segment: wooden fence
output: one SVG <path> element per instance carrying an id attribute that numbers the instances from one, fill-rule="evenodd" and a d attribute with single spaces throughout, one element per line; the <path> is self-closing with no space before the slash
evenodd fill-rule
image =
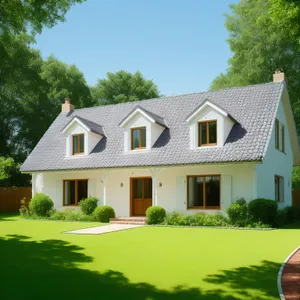
<path id="1" fill-rule="evenodd" d="M 0 187 L 0 213 L 18 212 L 20 207 L 20 200 L 25 197 L 29 200 L 30 199 L 31 199 L 32 192 L 32 188 L 30 187 Z"/>
<path id="2" fill-rule="evenodd" d="M 295 189 L 294 191 L 293 189 L 292 196 L 293 202 L 293 206 L 300 206 L 300 189 Z"/>

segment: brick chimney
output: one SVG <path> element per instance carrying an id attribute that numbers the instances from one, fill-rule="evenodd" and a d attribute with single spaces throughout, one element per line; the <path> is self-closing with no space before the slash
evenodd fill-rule
<path id="1" fill-rule="evenodd" d="M 73 106 L 70 102 L 72 101 L 68 98 L 65 98 L 65 102 L 66 103 L 62 104 L 62 112 L 68 112 L 74 110 L 74 104 Z"/>
<path id="2" fill-rule="evenodd" d="M 281 72 L 278 68 L 273 75 L 273 82 L 279 82 L 286 81 L 286 79 L 284 74 L 285 73 Z"/>

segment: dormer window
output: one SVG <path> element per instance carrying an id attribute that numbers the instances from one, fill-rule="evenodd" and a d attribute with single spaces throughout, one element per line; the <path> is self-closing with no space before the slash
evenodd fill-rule
<path id="1" fill-rule="evenodd" d="M 73 135 L 72 138 L 73 155 L 77 155 L 84 154 L 84 134 L 75 134 L 77 135 Z"/>
<path id="2" fill-rule="evenodd" d="M 137 150 L 150 150 L 155 144 L 163 132 L 168 128 L 165 121 L 162 117 L 157 115 L 152 112 L 146 110 L 140 106 L 136 106 L 118 125 L 124 130 L 124 152 L 134 153 Z"/>
<path id="3" fill-rule="evenodd" d="M 217 121 L 204 121 L 198 123 L 198 145 L 199 147 L 204 146 L 213 146 L 217 145 Z"/>
<path id="4" fill-rule="evenodd" d="M 132 150 L 145 149 L 146 147 L 146 127 L 142 127 L 138 128 L 135 128 L 131 129 L 131 148 Z"/>

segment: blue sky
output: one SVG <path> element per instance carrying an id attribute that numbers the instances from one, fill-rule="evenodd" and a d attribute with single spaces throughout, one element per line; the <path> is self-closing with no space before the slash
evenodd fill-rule
<path id="1" fill-rule="evenodd" d="M 50 29 L 44 29 L 41 35 L 37 36 L 36 48 L 40 49 L 44 58 L 52 54 L 63 62 L 76 65 L 84 74 L 88 84 L 94 85 L 98 78 L 104 78 L 107 72 L 115 72 L 122 69 L 132 72 L 139 70 L 148 79 L 152 79 L 157 85 L 161 93 L 165 95 L 173 95 L 205 91 L 209 88 L 211 82 L 220 72 L 224 72 L 227 67 L 227 61 L 231 54 L 226 41 L 228 36 L 224 24 L 224 18 L 223 13 L 229 13 L 229 4 L 237 2 L 237 0 L 124 0 L 88 0 L 84 3 L 76 5 L 66 14 L 66 23 L 61 23 Z"/>

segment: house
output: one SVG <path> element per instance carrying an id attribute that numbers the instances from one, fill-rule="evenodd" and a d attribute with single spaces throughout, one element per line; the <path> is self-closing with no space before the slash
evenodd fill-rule
<path id="1" fill-rule="evenodd" d="M 51 197 L 57 209 L 78 205 L 79 200 L 93 195 L 99 199 L 99 205 L 107 204 L 113 207 L 118 217 L 137 216 L 144 215 L 147 208 L 152 205 L 162 206 L 168 211 L 178 211 L 184 213 L 226 211 L 230 204 L 243 197 L 247 201 L 261 197 L 276 200 L 280 207 L 292 204 L 292 189 L 291 185 L 292 167 L 300 164 L 299 143 L 287 89 L 283 73 L 277 71 L 274 75 L 274 82 L 243 87 L 230 88 L 212 92 L 199 93 L 82 109 L 75 109 L 68 98 L 62 106 L 62 111 L 50 127 L 21 167 L 22 172 L 31 173 L 33 194 L 41 192 Z"/>

